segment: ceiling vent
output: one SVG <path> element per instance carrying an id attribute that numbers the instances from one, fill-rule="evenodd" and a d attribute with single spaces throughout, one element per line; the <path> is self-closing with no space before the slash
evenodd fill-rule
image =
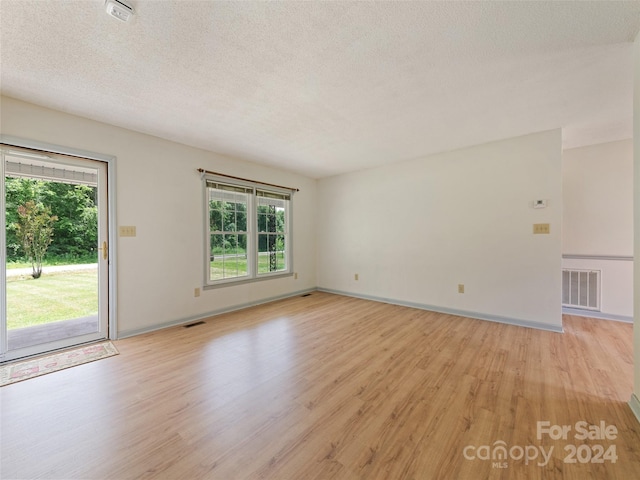
<path id="1" fill-rule="evenodd" d="M 105 0 L 106 12 L 110 15 L 121 21 L 126 22 L 130 21 L 135 12 L 134 11 L 133 6 L 124 0 Z"/>

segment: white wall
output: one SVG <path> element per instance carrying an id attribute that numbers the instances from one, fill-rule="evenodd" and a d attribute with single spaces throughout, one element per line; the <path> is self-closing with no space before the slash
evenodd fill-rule
<path id="1" fill-rule="evenodd" d="M 480 318 L 498 319 L 554 329 L 561 329 L 561 225 L 562 203 L 561 170 L 561 132 L 554 130 L 427 157 L 318 181 L 319 220 L 318 237 L 318 286 L 324 289 L 420 305 L 445 311 L 462 312 Z M 551 235 L 532 235 L 533 223 L 551 223 Z M 532 209 L 531 202 L 536 199 L 548 199 L 548 209 Z M 465 284 L 465 294 L 457 293 L 457 284 Z"/>
<path id="2" fill-rule="evenodd" d="M 631 319 L 633 312 L 633 217 L 633 139 L 619 141 L 563 151 L 563 255 L 579 256 L 583 258 L 563 259 L 563 268 L 602 270 L 601 315 L 605 317 Z M 617 257 L 616 261 L 602 257 Z"/>
<path id="3" fill-rule="evenodd" d="M 634 43 L 634 59 L 635 63 L 634 74 L 634 98 L 633 105 L 634 127 L 634 229 L 635 234 L 634 241 L 634 258 L 640 259 L 640 34 L 638 34 Z M 640 315 L 636 314 L 634 317 L 634 394 L 630 403 L 633 408 L 638 420 L 640 420 L 640 401 L 638 401 L 640 394 Z M 640 285 L 640 260 L 634 263 L 634 281 L 636 285 Z M 640 289 L 635 289 L 634 298 L 634 312 L 640 312 Z"/>
<path id="4" fill-rule="evenodd" d="M 563 166 L 562 170 L 563 186 L 563 253 L 568 254 L 633 256 L 633 140 L 626 140 L 567 150 L 563 151 Z"/>
<path id="5" fill-rule="evenodd" d="M 117 156 L 117 221 L 119 225 L 136 225 L 137 238 L 119 238 L 117 266 L 118 332 L 125 335 L 231 308 L 314 288 L 316 284 L 315 218 L 316 208 L 316 180 L 231 158 L 146 135 L 40 107 L 2 96 L 1 103 L 1 133 L 44 142 Z M 198 298 L 194 298 L 194 288 L 202 286 L 203 270 L 203 202 L 202 186 L 197 167 L 255 180 L 300 188 L 294 199 L 293 237 L 294 241 L 294 268 L 299 274 L 298 280 L 288 277 L 205 291 Z"/>

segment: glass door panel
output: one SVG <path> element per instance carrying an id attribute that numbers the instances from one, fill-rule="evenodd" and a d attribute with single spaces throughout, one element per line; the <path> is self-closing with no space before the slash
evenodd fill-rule
<path id="1" fill-rule="evenodd" d="M 108 312 L 107 179 L 106 163 L 54 154 L 45 154 L 11 147 L 2 150 L 2 207 L 0 212 L 4 220 L 2 264 L 0 338 L 0 362 L 101 339 L 108 337 Z"/>

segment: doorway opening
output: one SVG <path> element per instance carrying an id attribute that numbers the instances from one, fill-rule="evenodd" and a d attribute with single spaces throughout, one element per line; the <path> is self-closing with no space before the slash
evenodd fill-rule
<path id="1" fill-rule="evenodd" d="M 109 338 L 109 247 L 108 166 L 104 161 L 14 147 L 2 146 L 2 179 L 0 215 L 4 218 L 2 264 L 0 336 L 0 361 L 10 360 L 89 342 Z"/>

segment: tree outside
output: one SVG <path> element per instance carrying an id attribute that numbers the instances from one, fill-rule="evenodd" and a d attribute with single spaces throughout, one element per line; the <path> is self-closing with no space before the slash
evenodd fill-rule
<path id="1" fill-rule="evenodd" d="M 13 263 L 28 263 L 31 256 L 28 246 L 26 249 L 19 230 L 20 219 L 19 208 L 31 202 L 48 210 L 50 215 L 58 220 L 52 224 L 52 239 L 46 251 L 47 255 L 45 263 L 57 264 L 92 263 L 97 262 L 97 221 L 96 188 L 85 185 L 76 185 L 35 179 L 6 177 L 5 182 L 7 259 L 9 266 Z"/>
<path id="2" fill-rule="evenodd" d="M 53 239 L 53 226 L 58 218 L 50 213 L 52 209 L 34 201 L 29 201 L 22 205 L 18 206 L 17 211 L 18 217 L 18 221 L 15 227 L 17 234 L 21 241 L 25 253 L 31 262 L 32 268 L 32 277 L 36 279 L 40 278 L 42 271 L 42 263 L 47 250 Z"/>

